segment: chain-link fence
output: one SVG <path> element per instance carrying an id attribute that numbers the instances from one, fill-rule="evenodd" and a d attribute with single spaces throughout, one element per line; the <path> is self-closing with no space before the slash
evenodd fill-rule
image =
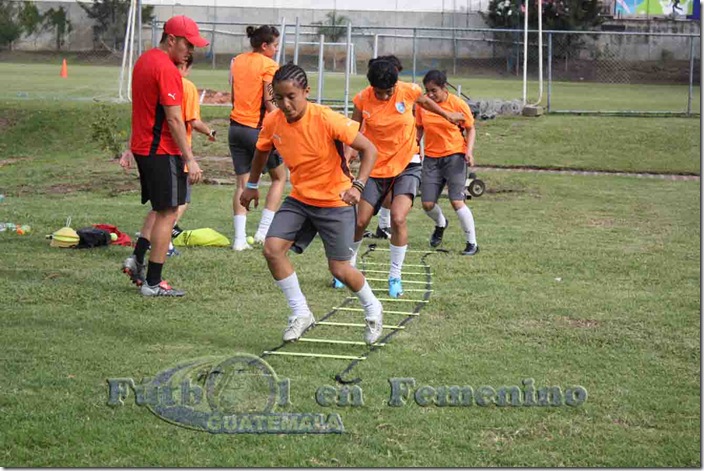
<path id="1" fill-rule="evenodd" d="M 446 70 L 452 84 L 480 105 L 488 113 L 519 113 L 524 102 L 539 102 L 551 112 L 700 113 L 700 37 L 698 33 L 611 32 L 600 31 L 584 32 L 545 31 L 540 46 L 537 32 L 529 33 L 526 48 L 523 31 L 476 28 L 350 26 L 330 27 L 282 19 L 277 24 L 282 32 L 279 62 L 295 61 L 309 73 L 312 99 L 348 110 L 353 94 L 367 85 L 365 74 L 368 60 L 379 55 L 395 54 L 403 63 L 402 80 L 420 82 L 428 69 Z M 122 51 L 94 44 L 92 49 L 72 50 L 72 42 L 59 52 L 50 52 L 46 42 L 39 41 L 34 49 L 25 45 L 24 50 L 0 52 L 1 98 L 117 98 L 121 71 Z M 197 51 L 195 83 L 205 91 L 206 102 L 229 104 L 228 67 L 233 56 L 251 49 L 245 31 L 250 22 L 199 22 L 202 32 L 211 42 L 209 47 Z M 156 46 L 161 36 L 163 22 L 154 21 L 137 30 L 134 60 L 140 51 Z M 56 78 L 62 58 L 68 59 L 70 80 L 61 82 Z M 18 63 L 33 63 L 34 69 L 29 72 Z M 543 82 L 539 80 L 541 49 Z M 689 30 L 696 29 L 688 21 Z M 524 73 L 527 78 L 524 92 Z"/>

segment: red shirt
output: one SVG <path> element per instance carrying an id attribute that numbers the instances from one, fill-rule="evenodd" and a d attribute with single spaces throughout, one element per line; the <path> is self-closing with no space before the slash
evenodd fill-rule
<path id="1" fill-rule="evenodd" d="M 165 113 L 164 106 L 182 106 L 183 94 L 182 78 L 176 66 L 165 52 L 158 48 L 154 48 L 142 54 L 136 62 L 133 73 L 132 86 L 132 124 L 131 149 L 134 154 L 143 155 L 165 154 L 172 155 L 181 155 L 181 151 L 171 135 Z"/>

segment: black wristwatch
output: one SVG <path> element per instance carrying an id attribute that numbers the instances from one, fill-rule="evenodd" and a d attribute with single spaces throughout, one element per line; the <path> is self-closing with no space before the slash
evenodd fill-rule
<path id="1" fill-rule="evenodd" d="M 214 138 L 216 134 L 216 130 L 212 129 L 211 130 L 209 134 L 209 137 Z"/>

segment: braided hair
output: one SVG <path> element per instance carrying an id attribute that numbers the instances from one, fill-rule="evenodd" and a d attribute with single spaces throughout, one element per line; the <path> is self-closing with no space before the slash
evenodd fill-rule
<path id="1" fill-rule="evenodd" d="M 298 88 L 305 90 L 308 86 L 307 76 L 304 70 L 300 67 L 292 63 L 287 63 L 287 64 L 278 69 L 274 75 L 272 81 L 272 86 L 284 81 L 291 81 L 295 83 Z"/>

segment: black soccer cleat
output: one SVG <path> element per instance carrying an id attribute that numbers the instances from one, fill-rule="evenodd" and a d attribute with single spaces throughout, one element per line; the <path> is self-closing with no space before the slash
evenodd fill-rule
<path id="1" fill-rule="evenodd" d="M 434 231 L 430 239 L 430 246 L 434 248 L 439 246 L 442 242 L 445 231 L 449 224 L 449 220 L 447 218 L 445 227 L 436 226 Z"/>
<path id="2" fill-rule="evenodd" d="M 376 233 L 375 232 L 374 238 L 381 239 L 389 239 L 391 238 L 391 234 L 390 227 L 387 227 L 383 228 L 379 226 L 377 226 Z"/>
<path id="3" fill-rule="evenodd" d="M 472 244 L 468 242 L 466 245 L 465 249 L 461 252 L 462 255 L 471 256 L 472 256 L 479 252 L 479 248 L 477 244 Z"/>

